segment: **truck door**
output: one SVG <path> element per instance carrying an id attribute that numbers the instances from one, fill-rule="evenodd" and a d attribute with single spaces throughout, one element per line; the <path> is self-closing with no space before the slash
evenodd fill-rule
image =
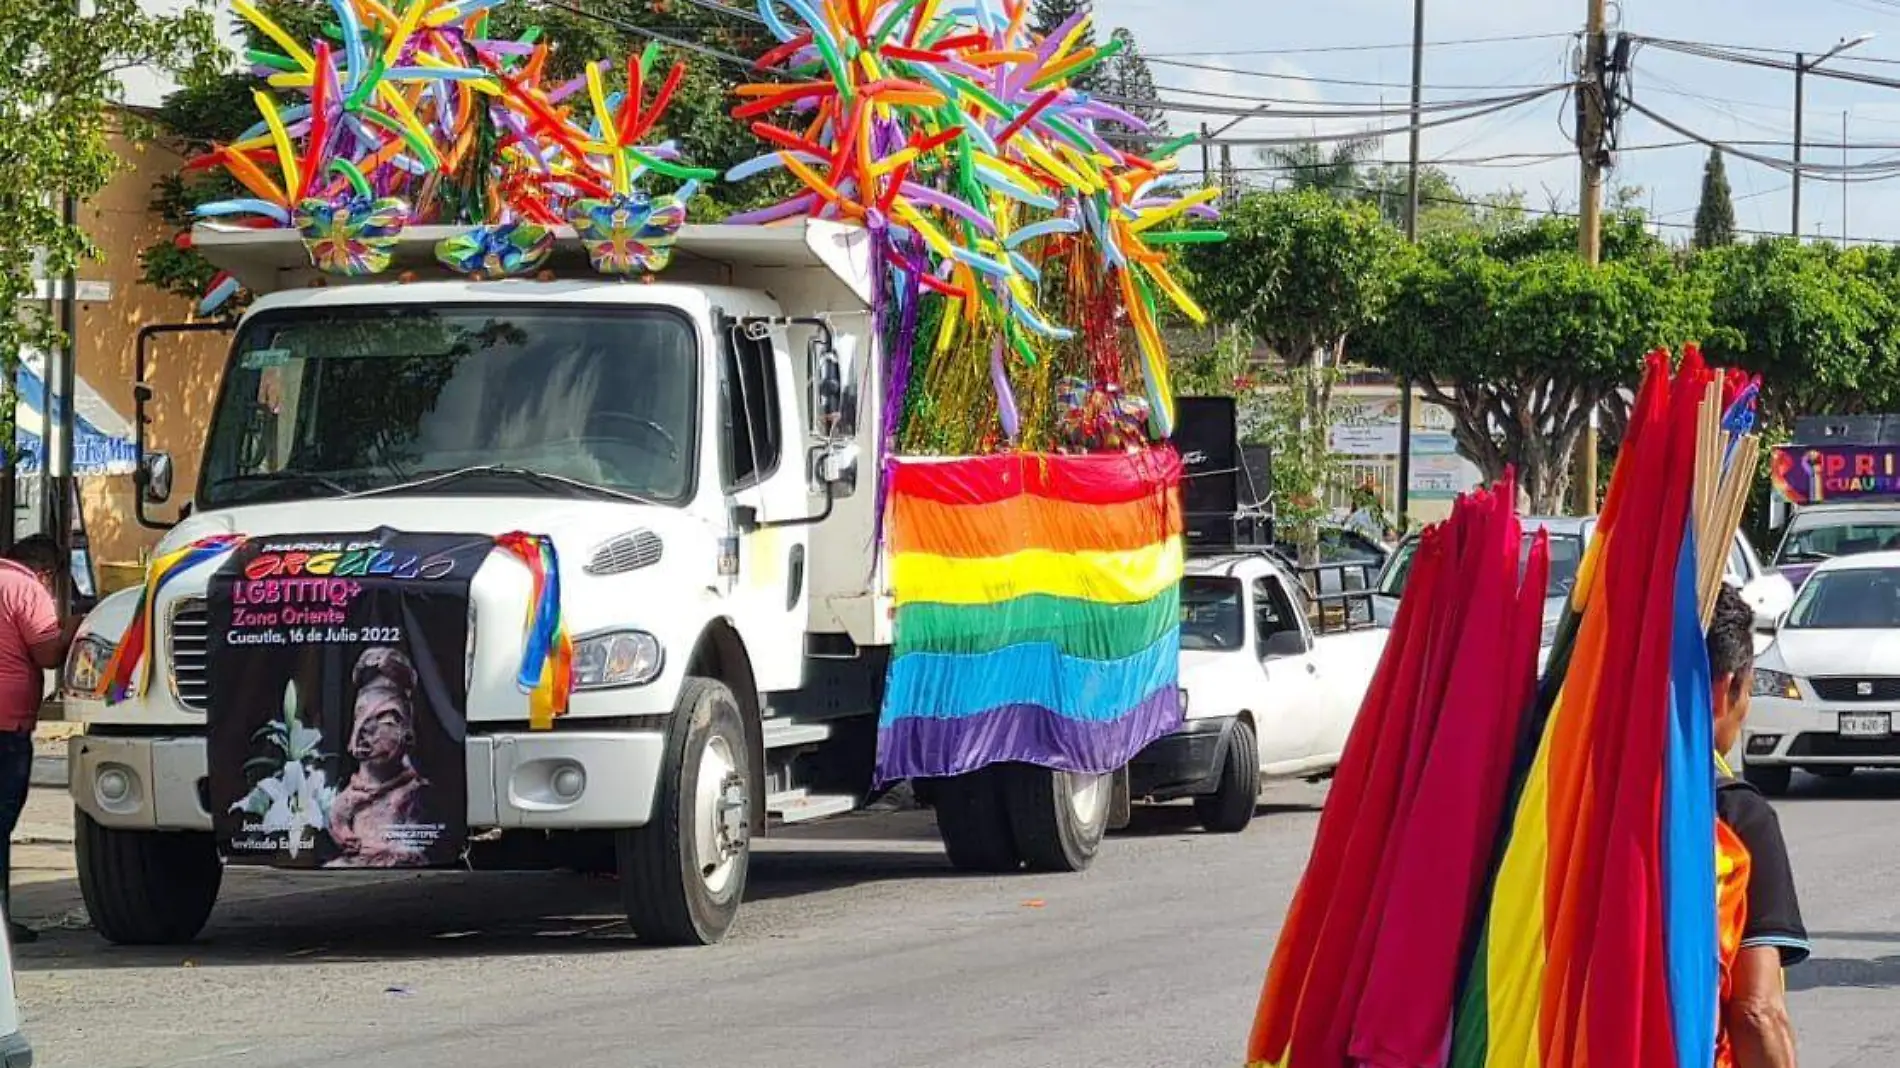
<path id="1" fill-rule="evenodd" d="M 1314 657 L 1312 635 L 1288 590 L 1276 575 L 1254 580 L 1249 591 L 1253 612 L 1255 651 L 1266 677 L 1266 698 L 1259 713 L 1259 740 L 1262 768 L 1271 771 L 1292 771 L 1296 768 L 1278 767 L 1316 758 L 1324 712 L 1318 666 Z"/>
<path id="2" fill-rule="evenodd" d="M 795 381 L 786 348 L 772 334 L 731 319 L 723 319 L 720 369 L 721 453 L 722 476 L 739 543 L 738 569 L 731 597 L 734 622 L 746 644 L 760 691 L 788 690 L 801 686 L 808 607 L 810 526 L 802 523 L 811 513 L 807 483 L 808 475 Z"/>

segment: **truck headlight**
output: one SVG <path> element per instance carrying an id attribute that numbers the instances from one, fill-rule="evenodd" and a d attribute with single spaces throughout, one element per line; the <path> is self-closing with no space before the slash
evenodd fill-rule
<path id="1" fill-rule="evenodd" d="M 663 649 L 657 638 L 643 631 L 616 631 L 583 638 L 575 642 L 575 689 L 582 690 L 641 685 L 650 682 L 660 674 L 663 666 Z"/>
<path id="2" fill-rule="evenodd" d="M 76 638 L 69 651 L 62 673 L 62 687 L 66 693 L 84 697 L 93 697 L 98 694 L 111 659 L 116 649 L 116 644 L 92 635 Z"/>

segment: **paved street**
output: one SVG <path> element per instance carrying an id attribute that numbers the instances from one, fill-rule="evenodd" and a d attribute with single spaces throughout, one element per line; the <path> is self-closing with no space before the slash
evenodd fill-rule
<path id="1" fill-rule="evenodd" d="M 775 838 L 755 860 L 752 901 L 734 938 L 711 951 L 644 951 L 616 920 L 613 884 L 569 876 L 297 877 L 234 873 L 206 941 L 186 951 L 114 950 L 85 929 L 64 845 L 22 846 L 22 918 L 52 930 L 18 959 L 22 1010 L 44 1066 L 96 1068 L 237 1064 L 250 1068 L 458 1068 L 518 1064 L 592 1068 L 825 1065 L 829 1068 L 920 1066 L 1176 1068 L 1237 1065 L 1259 979 L 1314 827 L 1323 787 L 1275 787 L 1252 830 L 1235 839 L 1202 836 L 1181 809 L 1148 809 L 1084 877 L 968 878 L 948 870 L 926 813 L 857 817 Z M 1817 950 L 1816 960 L 1791 975 L 1806 1068 L 1900 1064 L 1900 776 L 1867 776 L 1836 785 L 1803 778 L 1782 809 Z M 56 838 L 59 795 L 36 795 L 23 834 Z"/>

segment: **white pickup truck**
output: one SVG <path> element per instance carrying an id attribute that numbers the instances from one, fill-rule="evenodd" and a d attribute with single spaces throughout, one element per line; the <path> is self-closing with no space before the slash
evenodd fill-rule
<path id="1" fill-rule="evenodd" d="M 1161 802 L 1191 796 L 1200 822 L 1211 832 L 1238 833 L 1251 823 L 1263 778 L 1318 777 L 1334 770 L 1384 649 L 1388 631 L 1370 625 L 1340 633 L 1319 633 L 1314 624 L 1322 615 L 1305 587 L 1267 553 L 1239 553 L 1190 559 L 1182 585 L 1181 682 L 1186 698 L 1185 724 L 1147 747 L 1129 766 L 1130 796 Z M 1349 610 L 1328 610 L 1327 616 L 1366 617 Z"/>

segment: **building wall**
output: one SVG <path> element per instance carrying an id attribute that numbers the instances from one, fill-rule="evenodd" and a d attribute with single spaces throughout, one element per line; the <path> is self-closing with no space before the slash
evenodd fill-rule
<path id="1" fill-rule="evenodd" d="M 109 283 L 110 298 L 80 303 L 77 373 L 129 421 L 132 417 L 136 335 L 142 325 L 187 321 L 194 303 L 139 283 L 139 251 L 173 234 L 150 207 L 154 182 L 181 166 L 181 155 L 161 143 L 141 143 L 117 136 L 114 143 L 125 166 L 98 198 L 81 208 L 81 222 L 100 249 L 101 260 L 81 265 L 79 281 Z M 226 334 L 164 337 L 153 342 L 150 381 L 156 397 L 149 408 L 148 447 L 172 454 L 177 472 L 173 502 L 155 511 L 170 518 L 195 485 L 203 428 L 208 424 L 227 339 Z M 102 588 L 109 589 L 137 580 L 143 561 L 159 534 L 137 525 L 133 481 L 129 476 L 82 480 L 82 508 Z"/>

